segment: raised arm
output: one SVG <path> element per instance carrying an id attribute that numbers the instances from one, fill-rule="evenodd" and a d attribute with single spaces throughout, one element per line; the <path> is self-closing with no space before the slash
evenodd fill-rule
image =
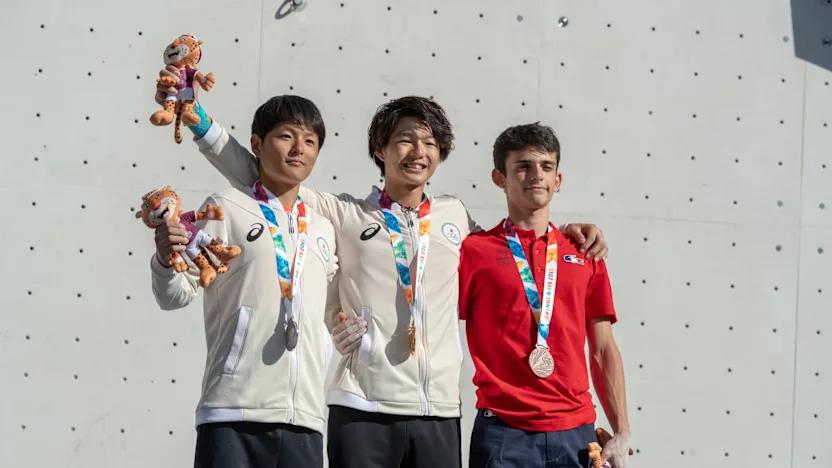
<path id="1" fill-rule="evenodd" d="M 255 183 L 259 177 L 259 170 L 255 156 L 235 138 L 228 133 L 219 123 L 208 117 L 202 106 L 198 102 L 195 111 L 200 117 L 203 122 L 198 126 L 190 127 L 195 135 L 195 139 L 200 151 L 211 164 L 236 188 L 243 190 Z M 204 130 L 204 125 L 207 121 L 209 127 Z"/>
<path id="2" fill-rule="evenodd" d="M 208 115 L 200 104 L 196 101 L 194 111 L 200 118 L 200 124 L 187 127 L 192 131 L 201 152 L 212 165 L 235 187 L 239 189 L 244 189 L 252 185 L 259 177 L 259 172 L 255 156 Z M 160 80 L 157 84 L 156 102 L 162 104 L 168 96 L 177 94 L 177 90 L 173 86 L 168 87 L 164 86 L 171 80 L 162 80 L 161 78 L 173 77 L 179 79 L 174 69 L 169 67 L 160 71 Z"/>

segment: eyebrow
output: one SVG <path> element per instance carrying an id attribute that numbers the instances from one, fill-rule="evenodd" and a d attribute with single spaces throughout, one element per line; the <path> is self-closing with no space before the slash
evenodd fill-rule
<path id="1" fill-rule="evenodd" d="M 524 158 L 514 161 L 514 164 L 539 162 L 542 164 L 556 164 L 556 160 L 542 159 L 544 160 L 528 158 Z"/>

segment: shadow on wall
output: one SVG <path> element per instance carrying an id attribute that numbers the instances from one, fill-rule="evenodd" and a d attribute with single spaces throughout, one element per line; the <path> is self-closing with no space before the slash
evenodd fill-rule
<path id="1" fill-rule="evenodd" d="M 791 0 L 791 8 L 795 55 L 799 58 L 828 70 L 832 71 L 832 0 Z"/>

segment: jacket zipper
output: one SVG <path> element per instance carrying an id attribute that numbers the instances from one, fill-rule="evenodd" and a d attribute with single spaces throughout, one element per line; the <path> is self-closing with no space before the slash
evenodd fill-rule
<path id="1" fill-rule="evenodd" d="M 300 342 L 296 347 L 288 352 L 290 357 L 290 377 L 287 407 L 287 422 L 292 425 L 295 419 L 294 410 L 294 406 L 295 394 L 297 386 L 297 376 L 299 364 L 299 353 L 297 352 Z M 292 212 L 287 212 L 288 224 L 288 230 L 291 235 L 295 245 L 295 249 L 297 249 L 297 239 L 295 235 L 294 217 Z M 293 318 L 296 322 L 298 334 L 301 332 L 300 321 L 300 297 L 298 297 L 299 306 L 297 311 L 293 310 Z"/>
<path id="2" fill-rule="evenodd" d="M 427 372 L 428 366 L 426 350 L 424 343 L 425 330 L 424 309 L 424 293 L 423 288 L 419 287 L 420 294 L 416 299 L 419 306 L 415 310 L 413 319 L 416 326 L 417 337 L 416 341 L 417 347 L 416 351 L 418 358 L 419 370 L 419 383 L 420 403 L 422 415 L 430 415 L 430 410 L 427 397 Z M 413 209 L 403 210 L 409 224 L 413 249 L 418 260 L 419 234 L 417 229 L 414 229 L 415 224 L 413 218 L 415 214 Z M 413 278 L 414 284 L 417 278 Z"/>

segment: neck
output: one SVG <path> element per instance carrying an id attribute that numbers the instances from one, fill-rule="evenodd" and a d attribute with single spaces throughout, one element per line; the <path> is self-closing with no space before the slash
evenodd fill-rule
<path id="1" fill-rule="evenodd" d="M 277 197 L 284 209 L 289 210 L 293 208 L 299 192 L 300 185 L 289 185 L 275 180 L 271 180 L 267 177 L 264 177 L 261 173 L 261 181 L 265 187 Z"/>
<path id="2" fill-rule="evenodd" d="M 403 206 L 413 208 L 418 207 L 421 202 L 424 191 L 424 186 L 421 185 L 413 187 L 403 186 L 397 186 L 386 184 L 384 188 L 391 200 Z"/>
<path id="3" fill-rule="evenodd" d="M 546 233 L 549 223 L 549 218 L 548 207 L 536 209 L 532 209 L 522 208 L 509 204 L 509 217 L 518 228 L 524 230 L 534 230 L 536 237 L 542 236 Z"/>

